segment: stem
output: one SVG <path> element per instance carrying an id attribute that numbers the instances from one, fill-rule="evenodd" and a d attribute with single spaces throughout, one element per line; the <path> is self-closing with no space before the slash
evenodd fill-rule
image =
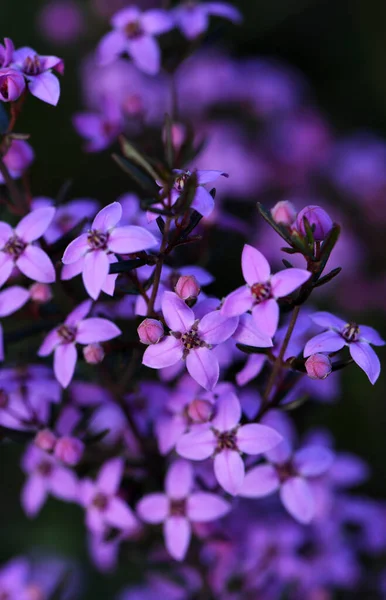
<path id="1" fill-rule="evenodd" d="M 19 214 L 24 215 L 29 212 L 29 207 L 27 202 L 23 195 L 20 191 L 14 180 L 12 178 L 4 161 L 2 157 L 0 157 L 0 172 L 8 189 L 15 208 Z"/>
<path id="2" fill-rule="evenodd" d="M 147 317 L 151 316 L 154 312 L 154 306 L 160 283 L 162 271 L 163 264 L 165 259 L 165 250 L 166 250 L 171 223 L 171 219 L 172 218 L 168 217 L 165 222 L 165 226 L 162 240 L 160 250 L 160 254 L 155 269 L 154 274 L 154 278 L 152 290 L 148 303 L 147 310 Z"/>

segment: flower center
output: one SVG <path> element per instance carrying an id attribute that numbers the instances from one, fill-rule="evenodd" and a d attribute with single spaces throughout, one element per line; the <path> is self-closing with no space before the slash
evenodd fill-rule
<path id="1" fill-rule="evenodd" d="M 173 516 L 185 516 L 186 512 L 186 502 L 185 498 L 181 499 L 177 499 L 179 500 L 172 499 L 170 502 L 170 515 Z"/>
<path id="2" fill-rule="evenodd" d="M 97 230 L 89 230 L 87 238 L 88 243 L 92 250 L 107 249 L 107 244 L 109 236 L 107 233 L 104 233 Z"/>
<path id="3" fill-rule="evenodd" d="M 47 461 L 42 461 L 38 466 L 37 470 L 40 475 L 44 477 L 49 477 L 53 471 L 53 467 L 51 463 Z"/>
<path id="4" fill-rule="evenodd" d="M 67 343 L 71 343 L 75 341 L 76 333 L 76 328 L 63 324 L 57 330 L 58 335 L 62 338 L 63 342 Z"/>
<path id="5" fill-rule="evenodd" d="M 142 29 L 140 21 L 132 21 L 125 26 L 125 30 L 124 30 L 126 34 L 129 39 L 134 39 L 139 37 L 143 35 L 143 29 Z"/>
<path id="6" fill-rule="evenodd" d="M 288 462 L 279 465 L 275 465 L 275 468 L 278 476 L 281 483 L 283 483 L 292 477 L 293 477 L 297 474 L 290 460 Z"/>
<path id="7" fill-rule="evenodd" d="M 237 439 L 236 435 L 237 429 L 233 429 L 225 432 L 221 432 L 214 430 L 217 440 L 217 445 L 215 451 L 217 453 L 227 449 L 230 450 L 238 451 L 237 443 Z"/>
<path id="8" fill-rule="evenodd" d="M 15 235 L 8 240 L 3 248 L 4 252 L 10 255 L 16 260 L 19 258 L 24 251 L 27 245 L 23 240 L 16 235 Z"/>
<path id="9" fill-rule="evenodd" d="M 359 326 L 355 323 L 348 323 L 342 328 L 341 333 L 342 337 L 348 342 L 354 342 L 358 340 L 359 338 Z"/>
<path id="10" fill-rule="evenodd" d="M 106 509 L 108 505 L 108 497 L 104 494 L 100 492 L 98 492 L 95 496 L 92 501 L 92 505 L 99 510 L 102 511 L 106 510 Z"/>
<path id="11" fill-rule="evenodd" d="M 24 61 L 23 68 L 24 73 L 28 75 L 37 75 L 41 73 L 42 71 L 42 66 L 41 61 L 38 55 L 35 54 L 33 57 L 29 56 L 28 55 Z"/>
<path id="12" fill-rule="evenodd" d="M 191 175 L 191 171 L 187 171 L 178 175 L 175 179 L 174 183 L 174 187 L 178 192 L 182 192 L 183 191 L 186 184 Z"/>
<path id="13" fill-rule="evenodd" d="M 256 283 L 251 286 L 251 292 L 254 298 L 256 303 L 258 304 L 270 298 L 272 294 L 272 291 L 270 282 L 266 282 L 264 283 Z"/>

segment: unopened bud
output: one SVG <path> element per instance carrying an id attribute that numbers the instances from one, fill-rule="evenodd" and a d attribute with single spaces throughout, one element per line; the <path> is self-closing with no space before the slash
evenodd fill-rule
<path id="1" fill-rule="evenodd" d="M 36 302 L 42 304 L 47 302 L 51 300 L 53 296 L 50 286 L 46 284 L 42 283 L 34 283 L 30 288 L 31 299 Z"/>
<path id="2" fill-rule="evenodd" d="M 200 292 L 200 287 L 195 277 L 191 275 L 186 276 L 180 276 L 175 287 L 175 291 L 180 298 L 184 300 L 191 300 L 196 299 Z"/>
<path id="3" fill-rule="evenodd" d="M 202 399 L 195 399 L 189 404 L 188 408 L 187 413 L 190 419 L 195 423 L 205 423 L 209 421 L 213 415 L 213 405 L 209 401 Z"/>
<path id="4" fill-rule="evenodd" d="M 164 329 L 162 323 L 156 319 L 146 318 L 139 326 L 137 330 L 140 340 L 143 344 L 149 345 L 158 343 L 164 334 Z"/>
<path id="5" fill-rule="evenodd" d="M 183 144 L 186 138 L 186 128 L 183 124 L 179 123 L 172 123 L 171 128 L 171 138 L 172 144 L 174 149 L 178 151 Z M 166 142 L 166 130 L 164 127 L 163 134 L 163 141 Z"/>
<path id="6" fill-rule="evenodd" d="M 55 434 L 51 430 L 47 429 L 42 429 L 44 430 L 39 431 L 36 436 L 34 442 L 36 446 L 45 451 L 49 452 L 53 451 L 57 441 Z"/>
<path id="7" fill-rule="evenodd" d="M 296 217 L 296 210 L 292 203 L 288 201 L 279 201 L 271 210 L 271 214 L 274 221 L 278 223 L 290 226 L 295 221 Z"/>
<path id="8" fill-rule="evenodd" d="M 306 218 L 313 229 L 314 241 L 323 241 L 333 226 L 332 220 L 325 210 L 318 206 L 311 205 L 304 208 L 298 213 L 296 221 L 296 228 L 302 235 L 306 235 L 306 233 L 303 219 Z"/>
<path id="9" fill-rule="evenodd" d="M 56 444 L 54 453 L 56 458 L 60 460 L 65 464 L 73 466 L 77 464 L 80 460 L 83 454 L 84 450 L 84 446 L 83 442 L 76 438 L 66 436 L 59 439 Z"/>
<path id="10" fill-rule="evenodd" d="M 42 588 L 37 584 L 31 583 L 33 584 L 28 585 L 28 586 L 25 591 L 26 593 L 26 597 L 25 595 L 26 600 L 44 600 L 46 597 L 46 595 Z M 24 599 L 24 594 L 23 597 Z"/>
<path id="11" fill-rule="evenodd" d="M 91 343 L 83 348 L 83 354 L 85 359 L 87 363 L 92 364 L 97 364 L 103 361 L 105 354 L 103 348 L 100 344 L 96 343 Z"/>
<path id="12" fill-rule="evenodd" d="M 311 379 L 324 379 L 331 373 L 332 369 L 331 361 L 327 355 L 318 353 L 312 355 L 306 360 L 305 365 L 306 370 L 308 375 Z"/>

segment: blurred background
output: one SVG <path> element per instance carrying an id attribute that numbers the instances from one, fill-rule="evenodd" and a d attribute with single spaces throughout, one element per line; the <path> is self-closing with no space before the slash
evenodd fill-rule
<path id="1" fill-rule="evenodd" d="M 256 58 L 281 67 L 301 89 L 303 108 L 292 123 L 297 132 L 303 127 L 305 144 L 280 126 L 282 115 L 273 118 L 259 135 L 259 149 L 267 165 L 266 144 L 270 149 L 270 165 L 281 142 L 287 160 L 286 169 L 300 169 L 295 154 L 299 148 L 300 160 L 313 149 L 328 146 L 327 177 L 317 184 L 318 198 L 350 224 L 351 241 L 343 249 L 346 271 L 331 293 L 321 294 L 319 306 L 374 326 L 386 337 L 386 270 L 384 265 L 386 209 L 386 3 L 364 0 L 245 0 L 236 3 L 244 16 L 244 23 L 239 27 L 223 22 L 214 24 L 204 44 L 204 54 L 219 46 L 235 60 Z M 83 84 L 88 76 L 98 89 L 98 72 L 92 66 L 82 67 L 84 57 L 93 52 L 101 36 L 108 31 L 109 15 L 126 3 L 119 0 L 3 0 L 1 10 L 2 35 L 12 38 L 17 48 L 28 44 L 42 54 L 53 54 L 64 58 L 66 70 L 61 80 L 62 95 L 58 107 L 54 108 L 30 97 L 16 130 L 30 133 L 36 159 L 30 170 L 30 184 L 33 195 L 57 198 L 68 185 L 68 198 L 89 197 L 106 204 L 134 188 L 111 159 L 111 147 L 99 153 L 84 153 L 82 140 L 73 127 L 72 116 L 86 107 Z M 99 574 L 89 562 L 81 509 L 50 500 L 36 521 L 29 521 L 22 512 L 18 498 L 23 478 L 18 465 L 20 454 L 18 447 L 1 445 L 0 460 L 2 473 L 0 525 L 0 561 L 37 549 L 48 555 L 56 553 L 83 565 L 86 575 L 84 600 L 111 599 L 116 591 L 136 576 L 124 562 L 115 574 Z M 342 374 L 342 386 L 337 403 L 315 402 L 302 408 L 297 417 L 302 427 L 308 424 L 329 425 L 336 436 L 338 448 L 351 451 L 363 457 L 371 466 L 372 477 L 362 490 L 373 497 L 386 498 L 386 430 L 385 373 L 373 389 L 360 369 L 351 367 Z M 223 191 L 224 203 L 232 214 L 247 221 L 257 199 L 271 206 L 274 200 L 295 197 L 310 199 L 302 184 L 289 183 L 281 170 L 284 183 L 253 190 L 247 203 L 238 201 L 236 186 L 230 194 Z M 208 266 L 219 278 L 213 293 L 223 294 L 240 282 L 239 253 L 245 238 L 242 233 L 231 231 L 228 240 L 234 249 L 225 271 L 222 250 L 210 259 Z M 334 161 L 342 160 L 342 146 L 350 151 L 358 146 L 363 150 L 356 165 L 347 168 L 347 180 L 338 184 L 334 178 Z M 362 180 L 370 187 L 372 182 L 379 181 L 375 198 L 368 199 L 366 187 L 359 202 L 351 199 L 350 181 L 359 186 Z M 248 108 L 241 106 L 233 119 L 242 122 L 246 135 L 253 136 L 257 123 L 249 124 Z M 221 155 L 218 165 L 198 163 L 204 168 L 221 168 Z M 144 7 L 161 5 L 150 1 L 137 3 Z M 356 184 L 355 175 L 362 169 L 363 179 Z M 227 110 L 220 109 L 221 119 L 227 119 Z M 254 169 L 252 160 L 245 168 Z M 243 86 L 242 77 L 235 85 Z"/>

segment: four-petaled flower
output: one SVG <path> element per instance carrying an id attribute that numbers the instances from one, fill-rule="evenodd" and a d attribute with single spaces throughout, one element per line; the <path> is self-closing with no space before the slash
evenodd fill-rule
<path id="1" fill-rule="evenodd" d="M 164 535 L 166 548 L 173 558 L 180 561 L 184 559 L 188 548 L 191 536 L 191 522 L 205 523 L 221 518 L 229 512 L 231 508 L 230 504 L 218 495 L 200 491 L 192 492 L 193 484 L 193 470 L 191 464 L 181 459 L 172 464 L 168 471 L 165 482 L 165 493 L 155 493 L 144 496 L 137 505 L 136 510 L 142 520 L 151 524 L 158 524 L 163 522 Z"/>
<path id="2" fill-rule="evenodd" d="M 250 245 L 246 244 L 243 249 L 242 256 L 242 272 L 247 284 L 235 290 L 225 298 L 221 311 L 223 315 L 229 317 L 239 315 L 251 310 L 256 325 L 260 331 L 272 337 L 277 330 L 279 318 L 279 308 L 277 299 L 288 295 L 307 281 L 312 274 L 304 269 L 294 268 L 289 268 L 272 275 L 269 263 L 262 253 Z"/>
<path id="3" fill-rule="evenodd" d="M 210 15 L 222 17 L 236 23 L 240 23 L 242 19 L 241 13 L 233 6 L 227 3 L 219 2 L 212 2 L 200 3 L 195 0 L 186 0 L 173 10 L 173 14 L 177 25 L 187 39 L 193 39 L 204 33 L 207 29 Z"/>
<path id="4" fill-rule="evenodd" d="M 91 308 L 92 303 L 91 300 L 87 300 L 74 309 L 68 316 L 63 324 L 51 331 L 46 337 L 43 343 L 39 348 L 38 355 L 42 357 L 47 356 L 54 351 L 54 370 L 56 378 L 64 388 L 68 386 L 73 376 L 77 359 L 76 343 L 86 345 L 92 343 L 107 341 L 121 334 L 120 329 L 113 323 L 107 319 L 99 318 L 91 318 L 85 319 Z"/>
<path id="5" fill-rule="evenodd" d="M 32 48 L 26 47 L 22 47 L 14 52 L 12 66 L 23 74 L 28 84 L 28 88 L 31 94 L 39 99 L 52 105 L 56 106 L 58 102 L 60 94 L 60 86 L 58 78 L 52 73 L 52 69 L 60 74 L 64 74 L 64 65 L 63 60 L 55 56 L 42 56 L 37 54 Z"/>
<path id="6" fill-rule="evenodd" d="M 380 362 L 376 354 L 370 345 L 381 346 L 385 345 L 385 341 L 381 337 L 376 330 L 371 327 L 363 325 L 358 325 L 353 322 L 346 322 L 332 314 L 327 312 L 318 312 L 311 316 L 312 320 L 318 325 L 328 330 L 317 335 L 308 341 L 304 349 L 304 358 L 316 353 L 333 353 L 342 349 L 345 345 L 348 346 L 350 354 L 355 363 L 366 373 L 371 383 L 374 384 L 378 378 L 380 373 Z"/>
<path id="7" fill-rule="evenodd" d="M 218 398 L 217 414 L 211 422 L 209 427 L 204 426 L 180 437 L 176 445 L 176 450 L 179 455 L 190 460 L 203 460 L 210 457 L 214 457 L 214 472 L 219 483 L 229 494 L 236 495 L 240 492 L 244 479 L 245 471 L 244 463 L 240 455 L 243 452 L 247 454 L 254 455 L 266 452 L 279 444 L 283 437 L 274 429 L 265 425 L 252 423 L 240 426 L 241 412 L 240 402 L 234 392 L 226 392 Z"/>
<path id="8" fill-rule="evenodd" d="M 153 247 L 158 244 L 156 238 L 147 230 L 138 226 L 129 226 L 115 227 L 122 217 L 122 208 L 119 202 L 115 202 L 103 208 L 95 217 L 90 230 L 73 240 L 65 250 L 62 261 L 66 266 L 71 265 L 71 277 L 82 272 L 84 285 L 89 295 L 96 301 L 102 289 L 112 295 L 116 276 L 112 276 L 112 290 L 108 279 L 111 260 L 116 261 L 113 253 L 124 254 L 139 252 Z"/>
<path id="9" fill-rule="evenodd" d="M 147 348 L 143 357 L 143 364 L 152 368 L 159 369 L 173 365 L 179 361 L 185 359 L 188 372 L 195 380 L 207 390 L 211 390 L 216 385 L 219 375 L 219 364 L 215 355 L 211 352 L 212 346 L 226 341 L 234 333 L 239 319 L 223 317 L 217 310 L 208 313 L 200 320 L 196 320 L 194 312 L 173 292 L 166 291 L 163 296 L 162 303 L 162 311 L 166 322 L 171 330 L 171 334 L 158 343 Z"/>

